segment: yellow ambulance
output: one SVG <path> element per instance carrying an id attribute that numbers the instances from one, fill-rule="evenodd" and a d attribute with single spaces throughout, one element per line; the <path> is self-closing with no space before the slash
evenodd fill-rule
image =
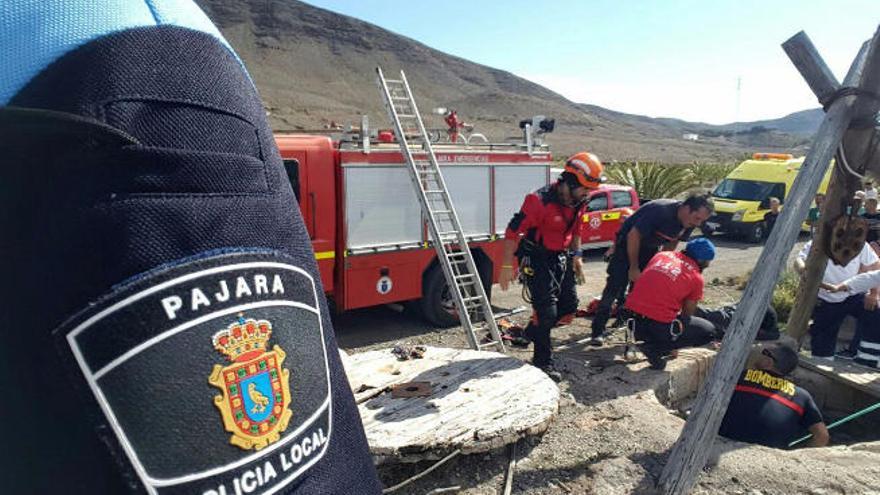
<path id="1" fill-rule="evenodd" d="M 752 158 L 741 163 L 717 185 L 712 194 L 716 212 L 700 228 L 706 234 L 720 232 L 743 236 L 750 242 L 759 243 L 765 238 L 767 226 L 764 221 L 764 216 L 769 210 L 769 197 L 779 198 L 784 207 L 785 200 L 788 196 L 795 178 L 803 162 L 805 157 L 795 158 L 789 154 L 767 153 L 755 153 Z M 819 192 L 825 193 L 830 177 L 832 168 L 830 163 L 820 185 Z"/>

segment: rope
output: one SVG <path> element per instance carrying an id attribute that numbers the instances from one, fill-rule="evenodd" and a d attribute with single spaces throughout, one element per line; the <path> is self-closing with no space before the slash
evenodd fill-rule
<path id="1" fill-rule="evenodd" d="M 880 101 L 880 94 L 857 87 L 845 86 L 846 87 L 841 87 L 826 97 L 819 99 L 820 104 L 822 104 L 824 110 L 827 112 L 831 105 L 839 99 L 848 96 L 864 96 L 874 100 Z"/>
<path id="2" fill-rule="evenodd" d="M 828 430 L 869 413 L 880 408 L 880 402 L 879 402 L 872 405 L 833 423 L 827 427 Z M 811 438 L 813 434 L 809 434 L 792 442 L 787 446 L 791 447 Z"/>
<path id="3" fill-rule="evenodd" d="M 865 180 L 865 176 L 857 172 L 850 166 L 845 154 L 844 148 L 842 141 L 838 146 L 837 154 L 837 158 L 840 163 L 845 170 L 850 174 L 854 176 L 863 181 Z"/>

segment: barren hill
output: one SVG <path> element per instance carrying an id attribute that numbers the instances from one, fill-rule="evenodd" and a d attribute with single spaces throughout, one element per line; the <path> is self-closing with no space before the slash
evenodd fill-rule
<path id="1" fill-rule="evenodd" d="M 556 131 L 547 138 L 560 155 L 586 148 L 597 153 L 604 160 L 659 160 L 668 162 L 731 161 L 753 151 L 789 151 L 804 144 L 806 138 L 773 131 L 752 132 L 670 119 L 658 119 L 624 114 L 589 105 L 576 104 L 543 87 L 512 74 L 440 52 L 421 43 L 354 18 L 344 16 L 297 1 L 231 0 L 197 0 L 243 59 L 260 92 L 274 129 L 320 129 L 330 123 L 358 123 L 362 114 L 370 116 L 373 127 L 389 127 L 375 81 L 375 66 L 380 66 L 389 74 L 405 70 L 427 126 L 442 127 L 440 118 L 429 113 L 433 107 L 455 108 L 478 131 L 497 141 L 519 135 L 518 121 L 540 113 L 556 119 Z M 702 134 L 697 142 L 681 139 L 684 132 Z"/>

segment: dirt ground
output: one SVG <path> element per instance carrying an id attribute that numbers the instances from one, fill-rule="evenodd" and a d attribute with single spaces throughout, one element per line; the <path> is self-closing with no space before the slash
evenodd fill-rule
<path id="1" fill-rule="evenodd" d="M 558 494 L 579 493 L 617 494 L 650 492 L 683 425 L 682 414 L 669 403 L 670 371 L 650 371 L 645 363 L 626 364 L 622 359 L 622 335 L 613 336 L 610 344 L 598 350 L 576 342 L 589 334 L 589 320 L 577 319 L 573 324 L 553 330 L 554 345 L 567 347 L 555 354 L 566 373 L 560 388 L 562 397 L 559 415 L 544 435 L 520 440 L 512 493 Z M 712 464 L 701 477 L 693 493 L 770 494 L 806 493 L 817 494 L 858 493 L 880 493 L 880 442 L 788 452 L 721 440 L 716 443 Z M 389 347 L 398 342 L 453 347 L 467 347 L 461 328 L 437 329 L 410 315 L 385 307 L 350 312 L 337 317 L 334 322 L 340 346 L 349 353 Z M 509 452 L 504 448 L 484 454 L 456 457 L 425 477 L 395 493 L 422 494 L 445 488 L 460 487 L 448 493 L 491 494 L 502 493 Z M 716 260 L 705 273 L 707 280 L 742 276 L 754 266 L 762 247 L 714 237 L 719 250 Z M 599 251 L 586 259 L 587 284 L 577 288 L 582 304 L 602 291 L 605 267 Z M 428 468 L 433 462 L 380 466 L 380 477 L 388 487 Z M 740 294 L 735 288 L 719 284 L 706 284 L 706 304 L 712 306 L 736 302 Z M 505 293 L 493 287 L 493 304 L 502 309 L 523 305 L 518 285 Z M 513 350 L 511 354 L 526 361 L 531 357 L 531 350 Z M 529 311 L 510 318 L 524 325 Z M 803 238 L 793 253 L 802 247 Z"/>

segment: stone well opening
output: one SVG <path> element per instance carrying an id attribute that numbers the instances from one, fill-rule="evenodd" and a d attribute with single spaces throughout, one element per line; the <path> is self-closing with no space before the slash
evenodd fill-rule
<path id="1" fill-rule="evenodd" d="M 811 393 L 819 408 L 827 425 L 879 402 L 880 398 L 857 387 L 813 370 L 802 363 L 791 377 L 794 382 Z M 686 420 L 694 404 L 698 390 L 705 381 L 714 358 L 714 354 L 701 354 L 695 355 L 687 354 L 671 362 L 676 364 L 667 367 L 668 379 L 655 392 L 660 401 L 677 415 Z M 830 429 L 831 441 L 830 446 L 843 445 L 880 441 L 880 409 L 874 411 Z M 760 352 L 760 347 L 756 347 L 753 356 Z"/>

